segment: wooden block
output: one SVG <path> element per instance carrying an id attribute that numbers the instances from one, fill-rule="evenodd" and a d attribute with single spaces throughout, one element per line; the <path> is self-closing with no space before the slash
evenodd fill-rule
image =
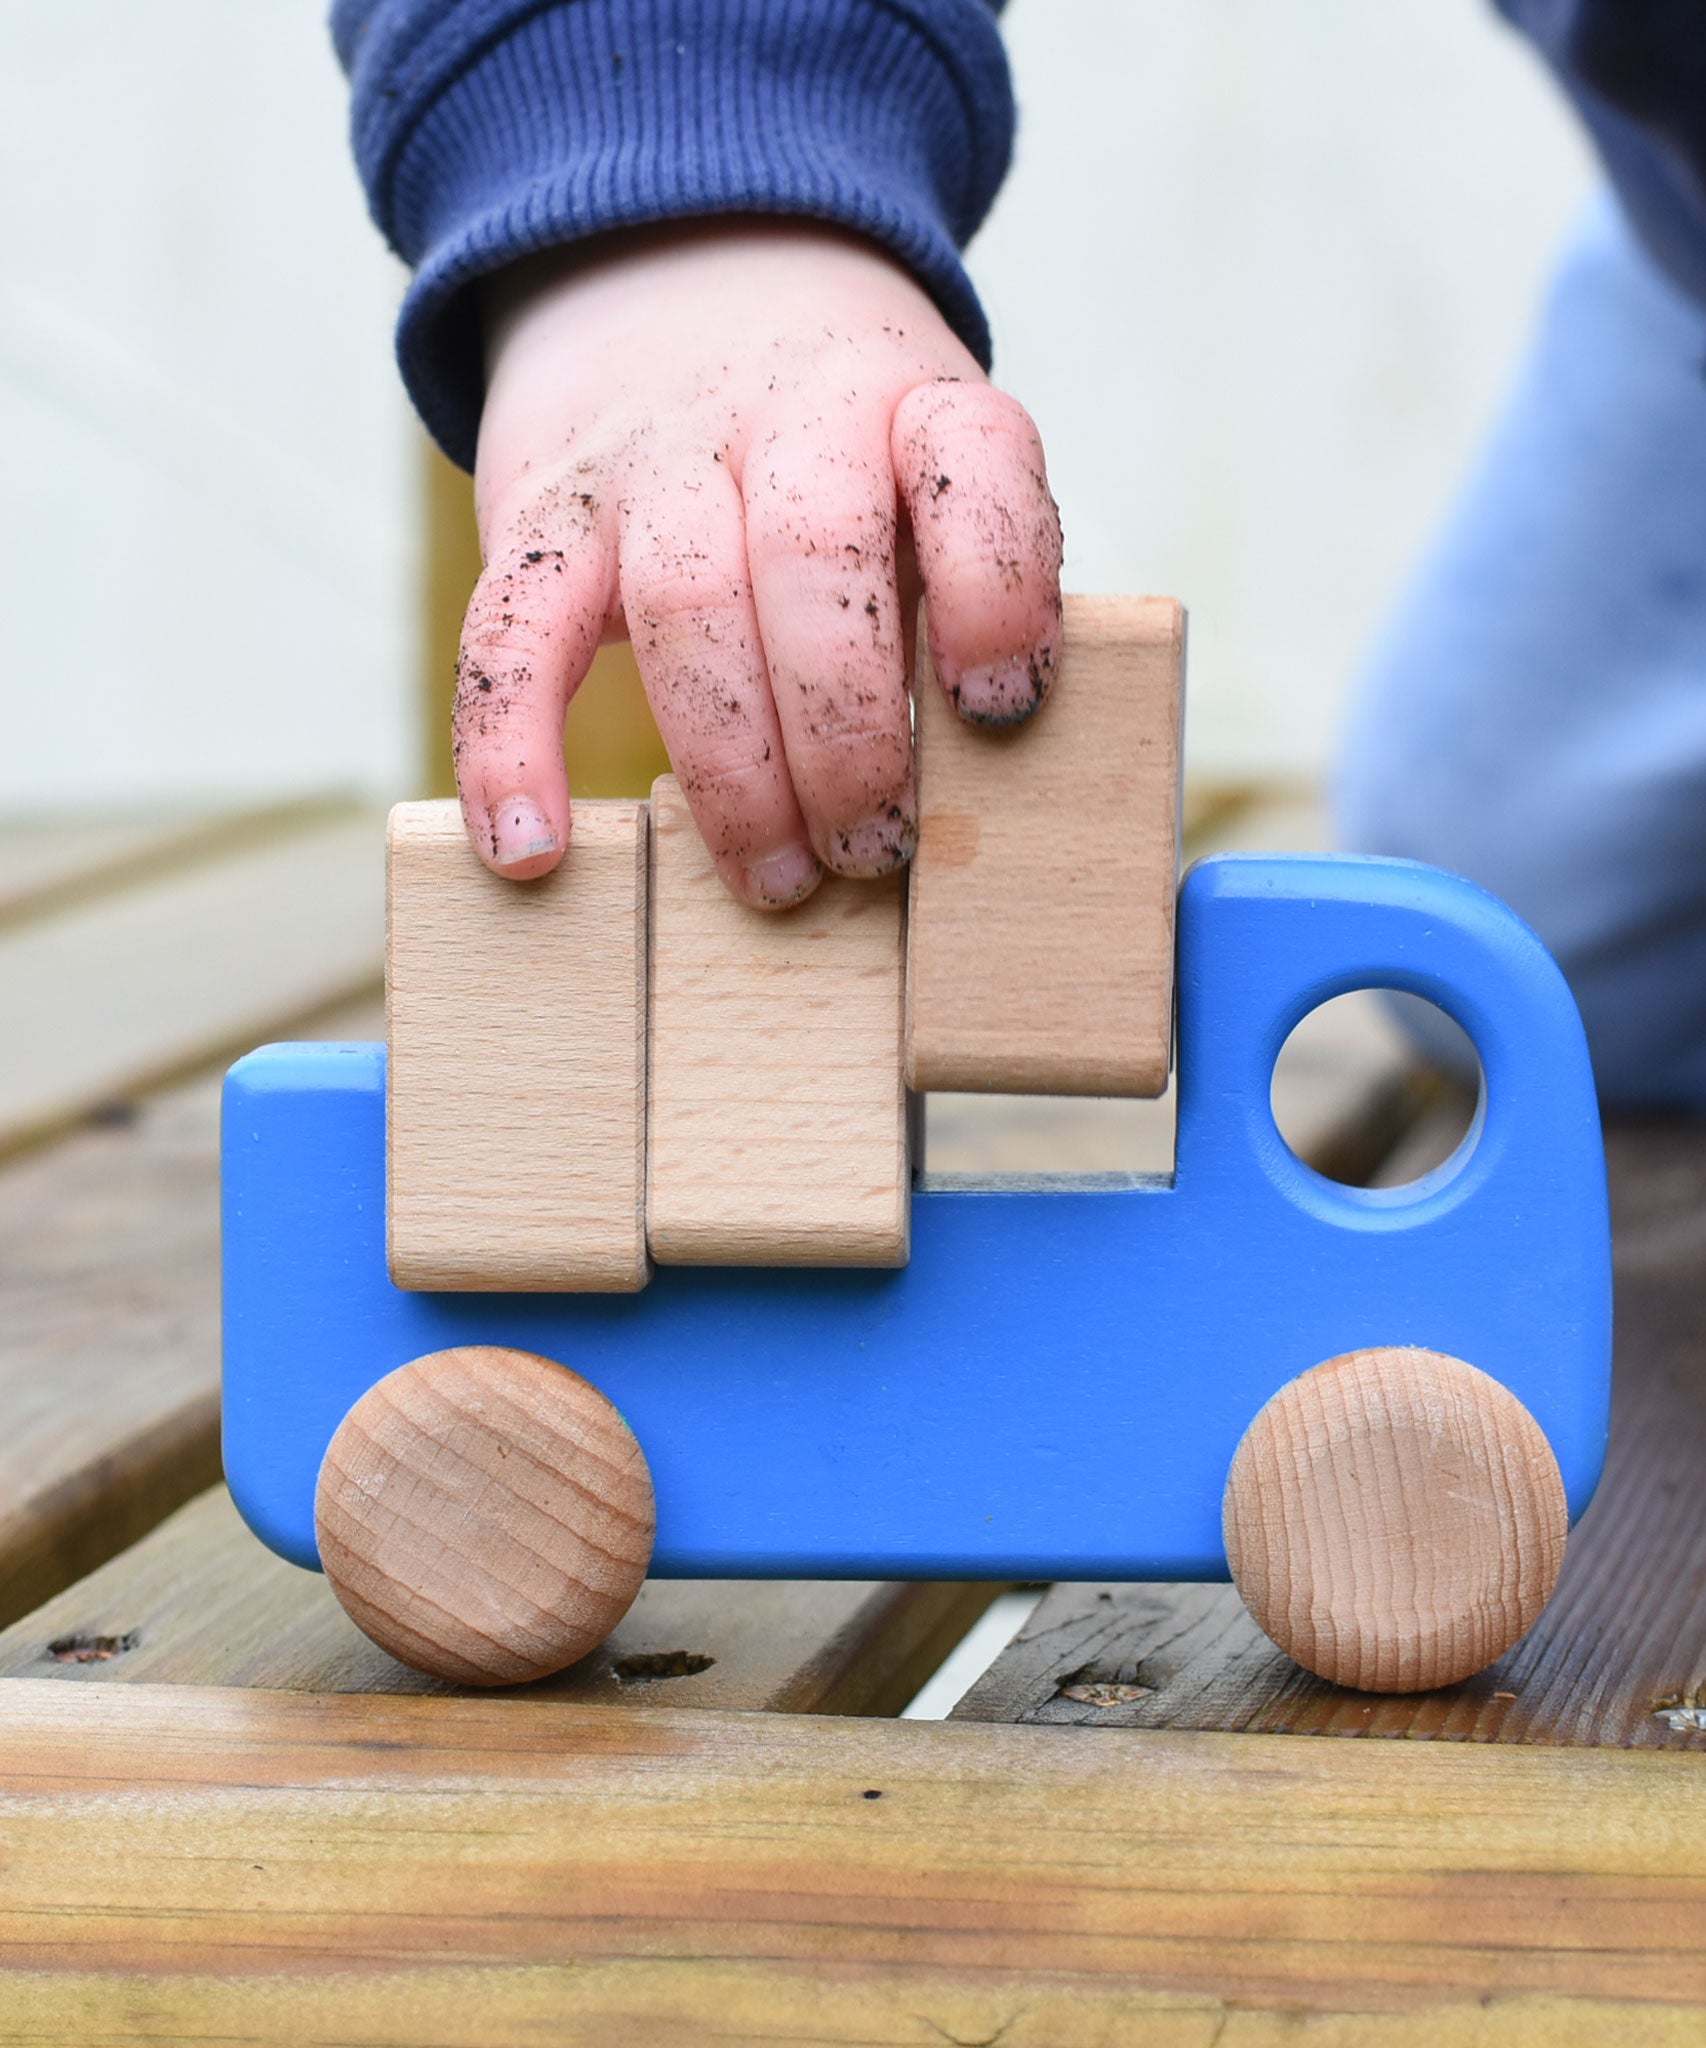
<path id="1" fill-rule="evenodd" d="M 1154 1097 L 1166 1088 L 1170 1060 L 1184 614 L 1173 599 L 1077 597 L 1066 601 L 1062 657 L 1049 700 L 1028 725 L 999 733 L 966 725 L 954 714 L 931 671 L 922 627 L 916 692 L 921 831 L 911 871 L 907 964 L 907 1080 L 914 1089 Z"/>
<path id="2" fill-rule="evenodd" d="M 0 1613 L 8 1623 L 137 1540 L 219 1471 L 219 1078 L 215 1074 L 134 1103 L 120 1102 L 112 1116 L 3 1165 L 0 1176 Z M 377 1000 L 324 1022 L 339 1039 L 377 1035 L 380 1013 Z M 329 1034 L 301 1027 L 299 998 L 291 995 L 261 1030 L 290 1026 L 304 1037 Z M 372 870 L 379 836 L 375 825 L 363 865 Z"/>
<path id="3" fill-rule="evenodd" d="M 390 816 L 388 875 L 388 1242 L 392 1279 L 410 1289 L 632 1292 L 647 1282 L 644 1216 L 647 817 L 638 802 L 577 803 L 570 849 L 557 871 L 534 882 L 514 883 L 490 874 L 469 847 L 455 802 L 400 804 Z"/>
<path id="4" fill-rule="evenodd" d="M 899 1266 L 909 1256 L 910 1180 L 901 1066 L 903 884 L 899 874 L 874 882 L 828 878 L 800 908 L 776 915 L 752 911 L 730 899 L 717 877 L 674 777 L 654 786 L 648 1224 L 652 1256 L 665 1264 Z"/>
<path id="5" fill-rule="evenodd" d="M 1569 1519 L 1558 1465 L 1539 1425 L 1509 1389 L 1461 1360 L 1415 1348 L 1375 1348 L 1333 1359 L 1290 1382 L 1262 1407 L 1239 1445 L 1226 1486 L 1224 1517 L 1228 1565 L 1257 1625 L 1306 1668 L 1334 1682 L 1368 1691 L 1408 1693 L 1448 1686 L 1480 1670 L 1512 1646 L 1537 1621 L 1561 1569 Z"/>

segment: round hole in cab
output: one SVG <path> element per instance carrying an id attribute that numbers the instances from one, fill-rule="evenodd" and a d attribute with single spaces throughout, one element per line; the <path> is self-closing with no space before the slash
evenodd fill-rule
<path id="1" fill-rule="evenodd" d="M 1404 992 L 1368 987 L 1317 1005 L 1291 1032 L 1276 1061 L 1269 1094 L 1275 1123 L 1294 1155 L 1326 1177 L 1345 1185 L 1391 1189 L 1413 1184 L 1452 1157 L 1472 1131 L 1483 1082 L 1480 1060 L 1468 1034 L 1437 1005 Z"/>

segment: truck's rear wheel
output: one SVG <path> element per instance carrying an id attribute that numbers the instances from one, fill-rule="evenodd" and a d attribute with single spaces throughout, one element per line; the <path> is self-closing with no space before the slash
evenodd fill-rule
<path id="1" fill-rule="evenodd" d="M 1258 1625 L 1300 1664 L 1333 1682 L 1377 1692 L 1415 1692 L 1455 1683 L 1496 1659 L 1532 1626 L 1553 1590 L 1562 1562 L 1569 1518 L 1558 1464 L 1537 1422 L 1510 1390 L 1460 1359 L 1421 1349 L 1382 1348 L 1353 1352 L 1321 1364 L 1281 1389 L 1257 1414 L 1234 1456 L 1222 1510 L 1231 1575 Z"/>
<path id="2" fill-rule="evenodd" d="M 401 1661 L 445 1679 L 485 1686 L 525 1682 L 561 1669 L 595 1648 L 628 1610 L 644 1579 L 653 1546 L 655 1507 L 650 1474 L 637 1441 L 612 1403 L 576 1374 L 534 1354 L 492 1347 L 466 1347 L 430 1354 L 388 1375 L 356 1403 L 337 1430 L 321 1467 L 315 1503 L 321 1561 L 340 1602 L 364 1633 Z"/>

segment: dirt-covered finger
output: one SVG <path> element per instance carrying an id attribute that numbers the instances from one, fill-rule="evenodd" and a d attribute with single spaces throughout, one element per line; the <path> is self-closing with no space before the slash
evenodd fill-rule
<path id="1" fill-rule="evenodd" d="M 842 874 L 869 876 L 885 872 L 908 859 L 916 839 L 917 819 L 905 653 L 896 576 L 896 502 L 884 416 L 873 410 L 830 421 L 810 416 L 774 427 L 749 450 L 743 479 L 748 553 L 765 655 L 795 790 L 820 859 Z"/>
<path id="2" fill-rule="evenodd" d="M 896 479 L 908 511 L 926 600 L 931 656 L 940 681 L 962 716 L 980 724 L 1011 725 L 1030 717 L 1047 695 L 1059 649 L 1061 530 L 1037 428 L 1018 401 L 984 383 L 944 381 L 918 387 L 903 398 L 894 413 L 892 441 Z"/>
<path id="3" fill-rule="evenodd" d="M 660 732 L 701 834 L 730 893 L 757 908 L 785 908 L 812 892 L 821 875 L 790 779 L 783 737 L 768 679 L 747 566 L 740 494 L 719 454 L 712 453 L 655 467 L 637 465 L 626 481 L 619 516 L 620 600 L 637 662 Z"/>
<path id="4" fill-rule="evenodd" d="M 529 880 L 557 866 L 568 843 L 572 817 L 562 746 L 567 705 L 587 673 L 611 607 L 614 564 L 608 550 L 589 534 L 558 548 L 528 534 L 495 550 L 471 597 L 462 631 L 453 714 L 453 755 L 464 816 L 471 841 L 487 865 L 510 879 Z"/>

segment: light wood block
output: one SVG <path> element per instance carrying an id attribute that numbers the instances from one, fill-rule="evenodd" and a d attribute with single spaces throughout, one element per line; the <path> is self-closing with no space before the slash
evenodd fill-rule
<path id="1" fill-rule="evenodd" d="M 1259 1627 L 1307 1669 L 1334 1682 L 1374 1692 L 1417 1692 L 1450 1685 L 1480 1670 L 1511 1647 L 1537 1621 L 1561 1570 L 1569 1519 L 1557 1462 L 1537 1422 L 1507 1388 L 1461 1360 L 1417 1348 L 1375 1348 L 1332 1359 L 1287 1384 L 1257 1413 L 1235 1454 L 1224 1497 L 1225 1538 L 1231 1574 Z"/>
<path id="2" fill-rule="evenodd" d="M 519 884 L 493 876 L 470 849 L 455 802 L 400 804 L 389 821 L 388 1243 L 392 1280 L 412 1289 L 632 1292 L 647 1282 L 644 1215 L 647 813 L 638 802 L 577 803 L 570 848 L 557 871 Z"/>
<path id="3" fill-rule="evenodd" d="M 652 1255 L 662 1264 L 899 1266 L 909 1250 L 910 1180 L 901 1071 L 903 887 L 900 875 L 873 882 L 828 878 L 802 906 L 779 915 L 752 911 L 726 895 L 673 776 L 654 786 L 648 1224 Z"/>
<path id="4" fill-rule="evenodd" d="M 954 714 L 930 669 L 925 630 L 918 634 L 917 729 L 921 829 L 911 871 L 907 965 L 907 1080 L 914 1089 L 1151 1097 L 1164 1092 L 1170 1063 L 1184 614 L 1172 599 L 1077 597 L 1066 602 L 1062 656 L 1049 700 L 1027 725 L 1003 732 L 970 727 Z"/>
<path id="5" fill-rule="evenodd" d="M 305 2039 L 398 2048 L 529 2048 L 718 2038 L 729 2043 L 1159 2043 L 1161 2048 L 1282 2048 L 1628 2048 L 1698 2043 L 1706 1994 L 1706 1779 L 1695 1756 L 719 1714 L 640 1712 L 509 1699 L 332 1698 L 166 1686 L 60 1686 L 0 1680 L 1 2037 L 28 2044 L 212 2039 L 294 2047 Z"/>
<path id="6" fill-rule="evenodd" d="M 472 1345 L 430 1354 L 385 1376 L 354 1405 L 331 1440 L 318 1480 L 315 1521 L 323 1568 L 340 1603 L 369 1639 L 414 1668 L 467 1685 L 504 1685 L 530 1681 L 564 1669 L 603 1641 L 637 1598 L 652 1551 L 656 1507 L 649 1470 L 633 1433 L 612 1403 L 579 1376 L 531 1353 Z"/>

